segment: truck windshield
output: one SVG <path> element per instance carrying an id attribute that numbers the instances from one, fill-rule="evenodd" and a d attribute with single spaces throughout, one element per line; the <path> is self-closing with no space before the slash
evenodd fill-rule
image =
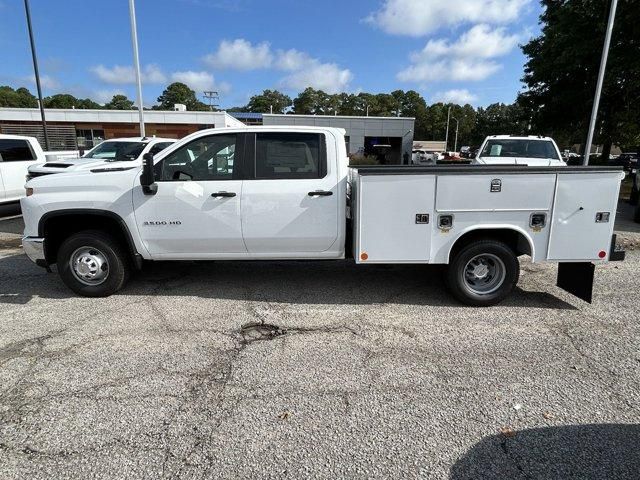
<path id="1" fill-rule="evenodd" d="M 560 159 L 556 150 L 552 142 L 548 140 L 526 139 L 492 139 L 487 141 L 481 153 L 481 157 L 512 157 L 529 158 Z"/>
<path id="2" fill-rule="evenodd" d="M 83 158 L 102 159 L 109 161 L 131 161 L 137 159 L 147 144 L 142 142 L 105 141 L 84 155 Z"/>

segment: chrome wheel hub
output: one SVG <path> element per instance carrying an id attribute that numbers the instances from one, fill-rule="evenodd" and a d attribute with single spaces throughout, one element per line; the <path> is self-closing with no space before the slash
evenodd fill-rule
<path id="1" fill-rule="evenodd" d="M 474 257 L 468 261 L 462 273 L 464 284 L 468 290 L 478 295 L 487 295 L 493 293 L 501 287 L 506 277 L 506 268 L 503 261 L 497 256 L 492 254 L 481 254 Z"/>
<path id="2" fill-rule="evenodd" d="M 82 247 L 75 250 L 71 256 L 70 261 L 71 270 L 76 278 L 81 282 L 87 285 L 98 285 L 104 282 L 107 278 L 109 273 L 108 262 L 106 256 L 100 251 L 93 247 Z"/>

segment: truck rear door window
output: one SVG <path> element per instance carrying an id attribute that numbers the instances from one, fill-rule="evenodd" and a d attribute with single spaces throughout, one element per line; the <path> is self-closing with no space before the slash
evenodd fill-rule
<path id="1" fill-rule="evenodd" d="M 37 159 L 27 140 L 11 139 L 0 139 L 0 156 L 3 162 L 20 161 L 29 161 Z"/>
<path id="2" fill-rule="evenodd" d="M 323 139 L 320 134 L 312 133 L 299 133 L 280 132 L 276 133 L 256 133 L 255 174 L 255 179 L 305 179 L 322 178 L 326 172 L 326 156 Z"/>

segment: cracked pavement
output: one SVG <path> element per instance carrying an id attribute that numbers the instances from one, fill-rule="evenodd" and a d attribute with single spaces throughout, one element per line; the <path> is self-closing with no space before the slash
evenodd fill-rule
<path id="1" fill-rule="evenodd" d="M 420 266 L 355 266 L 347 262 L 189 262 L 153 264 L 137 275 L 120 294 L 101 300 L 75 297 L 57 277 L 31 264 L 19 249 L 20 220 L 0 220 L 0 478 L 292 478 L 636 478 L 640 467 L 640 328 L 638 324 L 640 252 L 630 251 L 625 262 L 598 267 L 593 306 L 584 303 L 555 288 L 555 266 L 523 263 L 520 289 L 503 305 L 485 309 L 458 306 L 444 290 L 437 269 Z"/>

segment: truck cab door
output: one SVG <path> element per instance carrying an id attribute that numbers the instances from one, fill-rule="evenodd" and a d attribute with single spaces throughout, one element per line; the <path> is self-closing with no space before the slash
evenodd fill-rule
<path id="1" fill-rule="evenodd" d="M 246 171 L 242 195 L 242 227 L 245 244 L 249 253 L 261 256 L 286 258 L 300 256 L 312 257 L 331 248 L 338 238 L 339 209 L 346 206 L 341 204 L 335 148 L 328 155 L 326 134 L 315 132 L 260 132 L 247 136 Z"/>
<path id="2" fill-rule="evenodd" d="M 153 195 L 145 195 L 140 186 L 134 187 L 134 208 L 137 226 L 142 241 L 153 258 L 217 258 L 230 255 L 246 253 L 241 231 L 240 206 L 242 191 L 242 182 L 239 169 L 244 143 L 242 134 L 222 133 L 201 136 L 175 150 L 166 152 L 156 164 L 157 192 Z"/>

